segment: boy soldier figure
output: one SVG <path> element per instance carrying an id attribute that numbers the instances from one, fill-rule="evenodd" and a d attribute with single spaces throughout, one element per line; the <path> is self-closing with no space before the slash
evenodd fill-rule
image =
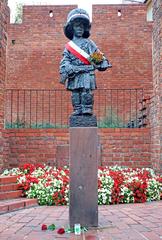
<path id="1" fill-rule="evenodd" d="M 64 32 L 65 36 L 71 40 L 71 41 L 66 44 L 63 54 L 63 58 L 60 64 L 60 72 L 61 78 L 60 83 L 65 84 L 66 88 L 72 92 L 72 103 L 74 111 L 72 115 L 93 115 L 93 102 L 94 104 L 93 95 L 93 91 L 96 87 L 95 70 L 104 71 L 109 67 L 111 67 L 111 65 L 105 57 L 99 50 L 93 41 L 87 38 L 90 36 L 90 29 L 91 27 L 89 15 L 86 11 L 82 9 L 76 8 L 71 11 L 68 15 L 66 24 L 64 28 Z"/>

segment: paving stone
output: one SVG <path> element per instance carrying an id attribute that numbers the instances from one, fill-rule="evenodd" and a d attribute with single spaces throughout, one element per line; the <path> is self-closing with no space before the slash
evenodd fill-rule
<path id="1" fill-rule="evenodd" d="M 146 220 L 142 220 L 141 222 L 140 220 L 140 224 L 141 224 L 146 227 L 151 228 L 152 226 L 152 228 L 156 227 L 156 224 Z"/>
<path id="2" fill-rule="evenodd" d="M 22 217 L 22 218 L 18 220 L 18 222 L 25 223 L 31 222 L 30 221 L 34 218 L 30 217 Z"/>
<path id="3" fill-rule="evenodd" d="M 136 223 L 138 222 L 133 220 L 129 217 L 125 218 L 120 218 L 120 220 L 126 224 L 130 224 L 128 225 L 133 224 L 138 224 Z"/>
<path id="4" fill-rule="evenodd" d="M 31 227 L 27 227 L 25 226 L 23 227 L 17 232 L 16 233 L 17 236 L 22 235 L 20 234 L 27 235 L 32 231 L 32 228 Z"/>
<path id="5" fill-rule="evenodd" d="M 140 222 L 141 218 L 139 216 L 131 214 L 130 218 L 131 216 L 131 220 L 132 219 L 138 222 L 139 220 Z"/>
<path id="6" fill-rule="evenodd" d="M 41 224 L 42 220 L 43 219 L 33 219 L 33 220 L 27 223 L 26 226 L 37 226 Z M 45 223 L 45 222 L 44 221 L 44 223 Z"/>
<path id="7" fill-rule="evenodd" d="M 161 227 L 151 228 L 150 227 L 151 231 L 153 231 L 154 232 L 161 237 L 162 240 L 162 225 L 161 223 Z"/>
<path id="8" fill-rule="evenodd" d="M 149 240 L 161 240 L 161 239 L 156 233 L 152 232 L 144 232 L 146 233 L 141 233 Z"/>
<path id="9" fill-rule="evenodd" d="M 139 232 L 146 232 L 150 231 L 150 229 L 142 225 L 138 224 L 134 225 L 130 225 L 131 228 L 137 230 Z"/>
<path id="10" fill-rule="evenodd" d="M 153 202 L 149 204 L 134 204 L 106 206 L 99 206 L 99 228 L 89 230 L 88 232 L 79 236 L 75 236 L 74 234 L 67 234 L 59 235 L 56 230 L 54 231 L 41 231 L 41 224 L 44 223 L 49 225 L 53 223 L 58 227 L 67 227 L 69 222 L 68 215 L 68 207 L 64 206 L 54 207 L 49 207 L 45 206 L 39 207 L 32 207 L 34 208 L 20 210 L 15 212 L 2 214 L 0 218 L 0 240 L 20 240 L 63 240 L 67 239 L 74 240 L 124 240 L 153 240 L 162 239 L 162 222 L 159 222 L 160 217 L 159 210 L 162 206 L 162 201 L 157 202 Z M 140 211 L 141 212 L 140 221 L 138 214 Z M 124 213 L 125 217 L 119 213 Z M 152 222 L 153 218 L 156 221 Z"/>
<path id="11" fill-rule="evenodd" d="M 129 228 L 129 225 L 122 222 L 122 219 L 121 221 L 116 223 L 116 225 L 119 229 L 123 229 L 124 230 Z"/>

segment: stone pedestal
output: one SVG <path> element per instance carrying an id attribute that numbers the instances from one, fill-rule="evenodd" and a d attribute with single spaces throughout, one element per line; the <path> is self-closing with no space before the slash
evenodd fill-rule
<path id="1" fill-rule="evenodd" d="M 83 226 L 88 227 L 98 226 L 98 186 L 97 173 L 98 169 L 97 152 L 97 127 L 71 127 L 70 130 L 70 206 L 69 210 L 70 222 L 70 226 L 73 227 L 75 223 L 79 223 Z"/>
<path id="2" fill-rule="evenodd" d="M 69 121 L 70 119 L 70 127 L 97 127 L 97 119 L 95 115 L 83 115 L 75 116 L 71 115 Z"/>

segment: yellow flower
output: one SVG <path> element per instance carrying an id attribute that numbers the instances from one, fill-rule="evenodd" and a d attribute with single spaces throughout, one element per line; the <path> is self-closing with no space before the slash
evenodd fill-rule
<path id="1" fill-rule="evenodd" d="M 99 52 L 95 52 L 90 55 L 90 59 L 89 59 L 91 63 L 98 64 L 102 62 L 104 57 L 104 54 L 102 52 L 98 51 Z"/>

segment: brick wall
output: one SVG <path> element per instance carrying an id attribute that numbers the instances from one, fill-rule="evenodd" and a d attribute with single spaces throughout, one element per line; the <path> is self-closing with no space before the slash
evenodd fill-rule
<path id="1" fill-rule="evenodd" d="M 152 23 L 146 22 L 146 7 L 143 5 L 97 5 L 93 7 L 93 18 L 92 33 L 91 37 L 108 57 L 113 65 L 113 68 L 106 73 L 97 73 L 98 88 L 142 88 L 146 89 L 145 93 L 148 94 L 152 91 Z M 24 6 L 23 23 L 19 25 L 10 23 L 9 30 L 7 64 L 7 80 L 6 87 L 18 89 L 26 88 L 39 89 L 48 88 L 46 89 L 60 88 L 58 68 L 64 45 L 67 41 L 63 34 L 62 28 L 66 20 L 67 14 L 74 6 Z M 69 142 L 67 129 L 13 129 L 11 130 L 5 130 L 4 134 L 6 142 L 4 152 L 4 156 L 10 167 L 16 166 L 21 163 L 30 162 L 34 163 L 37 162 L 59 165 L 68 164 L 68 147 Z M 101 165 L 112 165 L 116 164 L 137 167 L 151 167 L 150 152 L 150 128 L 145 129 L 100 129 L 99 132 L 101 145 L 98 150 Z M 51 19 L 49 15 L 49 11 L 53 11 L 54 15 Z M 118 10 L 121 10 L 121 17 L 117 17 Z M 7 168 L 7 163 L 3 166 Z"/>
<path id="2" fill-rule="evenodd" d="M 58 165 L 56 166 L 68 165 L 69 161 L 69 133 L 68 129 L 12 129 L 5 131 L 5 136 L 8 141 L 9 146 L 6 147 L 5 155 L 9 163 L 9 167 L 14 167 L 27 162 L 34 163 L 45 163 L 51 165 Z M 136 167 L 151 167 L 150 152 L 150 131 L 147 127 L 146 129 L 98 129 L 99 139 L 99 145 L 98 149 L 99 159 L 99 165 L 116 165 Z"/>
<path id="3" fill-rule="evenodd" d="M 99 86 L 110 88 L 137 88 L 152 89 L 152 54 L 151 50 L 152 42 L 152 23 L 148 23 L 146 20 L 146 5 L 97 5 L 93 7 L 93 16 L 92 37 L 95 41 L 109 57 L 112 63 L 113 67 L 109 74 L 101 73 L 98 74 L 98 82 Z M 118 17 L 118 10 L 122 11 L 121 12 L 121 17 Z"/>
<path id="4" fill-rule="evenodd" d="M 152 151 L 151 160 L 152 158 L 153 167 L 162 172 L 162 66 L 162 37 L 161 33 L 162 29 L 162 2 L 158 0 L 153 0 L 153 17 L 154 21 L 153 28 L 153 90 L 152 104 L 151 113 L 151 135 L 152 143 L 151 147 Z"/>
<path id="5" fill-rule="evenodd" d="M 98 88 L 139 88 L 152 89 L 152 23 L 146 22 L 146 7 L 143 5 L 93 5 L 93 19 L 91 37 L 110 60 L 114 67 L 106 73 L 97 73 Z M 8 61 L 7 74 L 7 88 L 45 88 L 49 89 L 56 88 L 61 88 L 59 81 L 59 64 L 64 45 L 68 41 L 64 36 L 62 28 L 65 23 L 68 12 L 76 6 L 25 6 L 23 13 L 23 23 L 19 25 L 17 24 L 11 24 L 9 27 L 8 52 L 7 63 Z M 49 18 L 49 11 L 53 11 L 53 17 Z M 121 10 L 122 16 L 118 17 L 118 10 Z"/>
<path id="6" fill-rule="evenodd" d="M 11 130 L 6 130 L 5 133 L 5 138 L 6 138 L 9 145 L 5 148 L 5 155 L 8 160 L 9 164 L 10 167 L 14 167 L 24 163 L 30 162 L 31 163 L 45 163 L 49 165 L 57 165 L 57 161 L 59 161 L 59 159 L 56 160 L 56 155 L 58 151 L 57 146 L 67 145 L 69 141 L 68 136 L 68 131 L 65 129 L 20 129 L 18 130 L 15 129 Z"/>
<path id="7" fill-rule="evenodd" d="M 100 129 L 99 132 L 101 147 L 101 156 L 102 154 L 101 161 L 102 165 L 116 165 L 135 167 L 151 167 L 150 152 L 150 130 L 149 128 L 143 129 L 119 129 L 115 128 L 117 129 Z"/>
<path id="8" fill-rule="evenodd" d="M 6 53 L 7 35 L 7 23 L 9 14 L 6 0 L 1 0 L 0 3 L 0 169 L 2 168 L 3 164 L 3 159 L 4 161 L 3 154 L 4 140 L 2 134 L 2 133 L 4 126 L 4 88 L 5 84 L 6 66 Z"/>
<path id="9" fill-rule="evenodd" d="M 7 87 L 10 88 L 45 88 L 49 89 L 56 87 L 60 87 L 58 73 L 59 64 L 61 56 L 66 40 L 63 33 L 63 26 L 66 21 L 67 15 L 69 11 L 77 6 L 25 6 L 23 10 L 23 24 L 10 24 L 9 28 L 8 51 L 8 56 L 7 63 L 8 61 L 7 76 Z M 53 17 L 48 16 L 50 11 L 53 11 Z"/>

